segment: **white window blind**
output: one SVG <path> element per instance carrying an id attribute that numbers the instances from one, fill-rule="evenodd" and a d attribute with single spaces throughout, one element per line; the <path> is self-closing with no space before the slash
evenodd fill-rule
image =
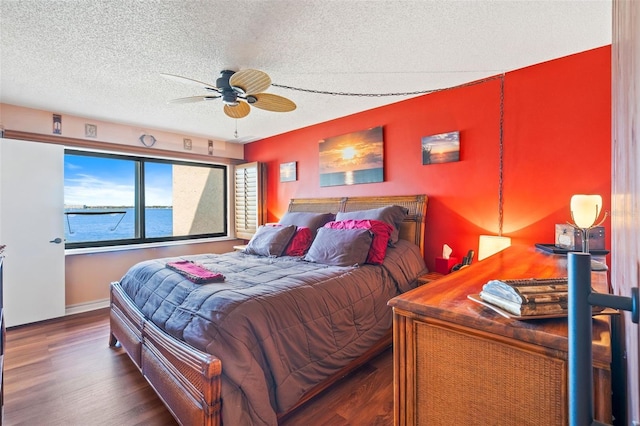
<path id="1" fill-rule="evenodd" d="M 265 223 L 266 219 L 265 194 L 266 187 L 265 169 L 264 165 L 258 162 L 247 163 L 235 166 L 235 221 L 236 237 L 243 239 L 251 239 L 259 226 Z"/>

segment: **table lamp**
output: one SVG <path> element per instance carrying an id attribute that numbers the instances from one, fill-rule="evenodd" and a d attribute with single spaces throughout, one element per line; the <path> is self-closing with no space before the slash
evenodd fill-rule
<path id="1" fill-rule="evenodd" d="M 593 195 L 577 194 L 572 196 L 570 205 L 572 218 L 574 223 L 568 223 L 576 229 L 580 230 L 582 235 L 582 251 L 589 254 L 589 231 L 603 223 L 607 216 L 606 211 L 603 218 L 598 223 L 598 218 L 602 209 L 602 197 L 599 195 Z"/>

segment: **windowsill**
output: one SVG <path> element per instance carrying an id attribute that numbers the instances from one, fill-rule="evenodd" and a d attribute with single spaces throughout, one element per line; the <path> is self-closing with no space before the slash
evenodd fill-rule
<path id="1" fill-rule="evenodd" d="M 70 255 L 78 255 L 98 253 L 115 252 L 121 251 L 145 249 L 163 247 L 198 244 L 239 240 L 238 238 L 228 237 L 217 237 L 215 238 L 208 238 L 187 240 L 171 241 L 124 245 L 97 247 L 92 247 L 69 249 L 65 249 L 65 256 Z"/>

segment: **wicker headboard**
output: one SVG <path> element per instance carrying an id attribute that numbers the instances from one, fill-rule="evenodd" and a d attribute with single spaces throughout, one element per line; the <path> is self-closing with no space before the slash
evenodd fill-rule
<path id="1" fill-rule="evenodd" d="M 413 195 L 409 196 L 354 197 L 312 198 L 305 198 L 291 199 L 288 208 L 288 212 L 329 212 L 333 213 L 372 209 L 378 208 L 390 205 L 397 205 L 405 207 L 409 210 L 408 214 L 401 226 L 400 230 L 400 238 L 413 242 L 420 247 L 421 252 L 424 256 L 424 222 L 428 199 L 426 195 Z"/>

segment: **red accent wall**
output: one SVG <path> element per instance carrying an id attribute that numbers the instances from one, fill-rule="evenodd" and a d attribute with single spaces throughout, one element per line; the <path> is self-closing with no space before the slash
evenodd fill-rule
<path id="1" fill-rule="evenodd" d="M 289 198 L 344 196 L 425 194 L 429 197 L 426 220 L 425 259 L 431 270 L 445 242 L 453 248 L 455 256 L 463 257 L 469 249 L 478 250 L 478 235 L 485 233 L 496 234 L 498 229 L 500 78 L 477 84 L 430 94 L 326 122 L 245 145 L 245 160 L 266 162 L 268 170 L 268 209 L 270 221 L 277 221 L 286 210 Z M 570 219 L 569 202 L 573 193 L 597 193 L 603 196 L 605 211 L 610 209 L 611 173 L 611 47 L 606 46 L 510 72 L 505 75 L 503 142 L 503 234 L 512 238 L 513 244 L 554 243 L 555 223 L 564 223 Z M 384 183 L 326 187 L 319 187 L 318 140 L 380 125 L 384 126 Z M 422 165 L 421 137 L 450 131 L 460 131 L 460 162 Z M 298 181 L 279 183 L 279 164 L 297 160 Z M 606 221 L 607 247 L 610 247 L 610 227 Z"/>

